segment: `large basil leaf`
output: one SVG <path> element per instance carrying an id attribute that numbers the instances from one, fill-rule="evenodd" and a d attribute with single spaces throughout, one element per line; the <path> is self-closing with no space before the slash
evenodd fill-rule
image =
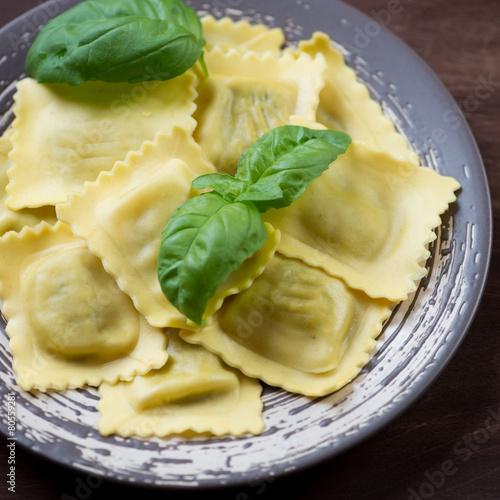
<path id="1" fill-rule="evenodd" d="M 26 70 L 41 83 L 65 83 L 76 85 L 89 80 L 133 83 L 150 80 L 168 80 L 183 73 L 202 57 L 204 42 L 200 20 L 194 11 L 178 0 L 87 0 L 55 18 L 42 29 L 29 51 L 26 62 Z"/>
<path id="2" fill-rule="evenodd" d="M 185 4 L 179 0 L 86 0 L 57 17 L 51 22 L 62 24 L 75 24 L 82 21 L 82 14 L 86 21 L 98 21 L 104 19 L 114 19 L 118 17 L 134 16 L 165 21 L 169 21 L 183 26 L 193 33 L 197 38 L 201 38 L 201 24 L 199 19 L 195 12 Z"/>
<path id="3" fill-rule="evenodd" d="M 162 20 L 177 24 L 183 26 L 191 32 L 198 39 L 202 39 L 202 28 L 201 23 L 195 11 L 194 11 L 179 0 L 86 0 L 53 19 L 47 26 L 53 27 L 58 25 L 77 24 L 83 21 L 102 21 L 106 19 L 113 19 L 131 16 L 142 18 Z"/>
<path id="4" fill-rule="evenodd" d="M 169 301 L 182 313 L 197 324 L 203 325 L 202 317 L 208 300 L 215 293 L 217 286 L 226 280 L 229 274 L 260 249 L 266 240 L 267 234 L 261 215 L 253 204 L 244 202 L 229 202 L 216 193 L 206 193 L 185 202 L 172 217 L 163 231 L 158 260 L 158 277 L 163 292 Z"/>
<path id="5" fill-rule="evenodd" d="M 234 199 L 238 201 L 253 201 L 262 213 L 271 208 L 280 208 L 288 206 L 300 196 L 308 185 L 334 162 L 338 155 L 345 153 L 351 142 L 350 136 L 342 132 L 333 130 L 315 130 L 304 127 L 288 125 L 276 128 L 265 134 L 244 152 L 239 161 L 236 179 L 242 181 L 248 185 L 248 189 Z"/>

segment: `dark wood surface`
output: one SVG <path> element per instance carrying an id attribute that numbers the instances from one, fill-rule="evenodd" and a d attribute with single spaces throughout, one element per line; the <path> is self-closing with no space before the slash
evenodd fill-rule
<path id="1" fill-rule="evenodd" d="M 425 394 L 402 415 L 370 439 L 338 457 L 306 471 L 268 483 L 249 484 L 244 487 L 213 492 L 218 499 L 248 500 L 265 498 L 363 500 L 414 500 L 432 498 L 438 500 L 500 500 L 500 265 L 498 251 L 499 235 L 495 232 L 490 273 L 481 305 L 466 338 L 457 353 Z M 391 15 L 387 27 L 407 43 L 429 64 L 465 112 L 483 158 L 490 184 L 495 226 L 500 215 L 500 1 L 493 0 L 348 0 L 349 4 L 374 17 L 391 9 L 396 13 Z M 35 500 L 62 499 L 108 499 L 130 493 L 141 498 L 156 499 L 172 498 L 183 499 L 199 498 L 206 492 L 191 492 L 144 490 L 96 481 L 38 458 L 21 449 L 16 449 L 16 493 L 7 491 L 7 447 L 3 438 L 0 443 L 0 498 Z M 35 0 L 0 0 L 0 26 L 42 2 Z M 490 86 L 489 95 L 475 98 L 478 87 L 486 79 Z"/>

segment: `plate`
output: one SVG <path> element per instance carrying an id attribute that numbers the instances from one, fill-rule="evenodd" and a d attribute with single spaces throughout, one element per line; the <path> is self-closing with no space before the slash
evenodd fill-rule
<path id="1" fill-rule="evenodd" d="M 326 31 L 341 46 L 347 60 L 419 154 L 423 163 L 443 174 L 455 177 L 463 185 L 458 200 L 444 217 L 428 261 L 429 274 L 410 298 L 396 308 L 379 339 L 379 348 L 375 356 L 352 383 L 335 394 L 313 400 L 268 387 L 264 389 L 264 415 L 267 430 L 260 436 L 237 439 L 125 439 L 118 437 L 104 438 L 96 432 L 98 396 L 94 389 L 85 389 L 59 394 L 26 394 L 16 386 L 5 332 L 0 333 L 0 400 L 3 406 L 0 432 L 8 436 L 7 394 L 15 394 L 17 443 L 38 455 L 84 472 L 118 482 L 167 488 L 192 488 L 244 485 L 252 481 L 290 474 L 340 454 L 372 435 L 407 409 L 433 382 L 458 348 L 470 325 L 483 292 L 491 251 L 492 219 L 488 185 L 482 161 L 473 137 L 459 108 L 439 80 L 416 54 L 380 24 L 349 6 L 337 1 L 307 0 L 219 0 L 210 3 L 192 0 L 189 4 L 202 14 L 224 15 L 283 27 L 290 42 L 309 38 L 314 30 Z M 75 4 L 77 0 L 51 0 L 39 6 L 0 30 L 0 129 L 4 130 L 12 118 L 11 109 L 15 81 L 23 76 L 25 55 L 38 27 L 55 15 Z"/>

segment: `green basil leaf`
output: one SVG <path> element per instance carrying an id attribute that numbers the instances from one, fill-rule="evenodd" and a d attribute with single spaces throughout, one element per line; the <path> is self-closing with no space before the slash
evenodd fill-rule
<path id="1" fill-rule="evenodd" d="M 215 293 L 217 286 L 226 280 L 230 273 L 261 248 L 268 236 L 261 215 L 253 204 L 242 202 L 229 202 L 216 193 L 211 192 L 190 199 L 180 207 L 163 230 L 158 260 L 158 277 L 163 292 L 172 305 L 197 324 L 202 325 L 204 322 L 202 317 L 208 300 Z"/>
<path id="2" fill-rule="evenodd" d="M 235 178 L 228 174 L 216 173 L 208 173 L 210 174 L 205 174 L 198 177 L 193 180 L 192 185 L 195 189 L 200 190 L 207 188 L 211 188 L 227 200 L 232 201 L 243 192 L 246 187 L 245 183 Z"/>
<path id="3" fill-rule="evenodd" d="M 140 18 L 154 19 L 168 21 L 183 26 L 192 33 L 198 39 L 202 39 L 202 26 L 196 12 L 179 0 L 87 0 L 80 3 L 52 20 L 46 27 L 57 25 L 77 24 L 83 21 L 101 21 L 107 19 L 113 19 L 123 17 L 134 16 Z"/>
<path id="4" fill-rule="evenodd" d="M 236 178 L 250 187 L 235 199 L 238 201 L 252 201 L 262 213 L 271 208 L 282 208 L 288 206 L 300 196 L 308 185 L 317 177 L 321 175 L 339 155 L 345 153 L 351 142 L 350 136 L 342 132 L 331 130 L 315 130 L 298 126 L 288 125 L 276 128 L 265 134 L 245 151 L 240 158 Z M 277 186 L 281 189 L 282 195 L 277 198 Z M 265 192 L 269 191 L 269 196 L 266 201 Z"/>
<path id="5" fill-rule="evenodd" d="M 249 201 L 253 202 L 266 201 L 281 200 L 284 195 L 283 191 L 278 183 L 273 178 L 269 178 L 264 182 L 258 182 L 255 184 L 251 185 L 241 194 L 235 198 L 238 201 Z"/>
<path id="6" fill-rule="evenodd" d="M 75 86 L 90 80 L 97 80 L 109 82 L 125 82 L 134 83 L 142 81 L 171 79 L 187 71 L 202 54 L 195 37 L 183 27 L 163 21 L 144 19 L 138 20 L 132 17 L 107 20 L 97 23 L 88 22 L 51 29 L 44 33 L 39 42 L 51 48 L 50 52 L 38 51 L 38 60 L 34 63 L 32 59 L 27 59 L 27 68 L 29 72 L 36 75 L 39 82 L 46 83 L 64 82 Z"/>
<path id="7" fill-rule="evenodd" d="M 204 42 L 200 21 L 195 12 L 178 0 L 86 0 L 49 22 L 40 32 L 29 51 L 26 61 L 26 71 L 41 83 L 65 83 L 77 85 L 89 80 L 136 83 L 140 81 L 172 79 L 185 72 L 202 58 Z"/>

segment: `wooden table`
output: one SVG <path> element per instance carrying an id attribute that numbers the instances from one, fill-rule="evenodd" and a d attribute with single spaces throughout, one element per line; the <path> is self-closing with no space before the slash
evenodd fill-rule
<path id="1" fill-rule="evenodd" d="M 292 476 L 266 483 L 250 484 L 244 487 L 214 492 L 219 499 L 245 500 L 265 498 L 363 500 L 415 500 L 432 498 L 438 500 L 499 500 L 500 495 L 500 286 L 499 235 L 495 233 L 491 267 L 483 300 L 468 334 L 454 358 L 424 395 L 402 415 L 370 439 L 335 459 Z M 350 4 L 375 18 L 392 8 L 394 12 L 386 26 L 406 42 L 429 64 L 464 110 L 483 157 L 491 188 L 494 223 L 498 222 L 500 213 L 500 2 L 495 0 L 347 0 Z M 184 499 L 199 498 L 200 492 L 176 492 L 138 489 L 98 481 L 37 458 L 21 449 L 16 450 L 16 493 L 7 492 L 8 449 L 3 438 L 0 447 L 0 497 L 31 500 L 120 498 L 127 493 L 154 500 L 168 498 Z M 41 0 L 0 0 L 0 26 L 38 4 Z M 479 84 L 486 79 L 491 89 L 487 98 L 474 99 Z"/>

